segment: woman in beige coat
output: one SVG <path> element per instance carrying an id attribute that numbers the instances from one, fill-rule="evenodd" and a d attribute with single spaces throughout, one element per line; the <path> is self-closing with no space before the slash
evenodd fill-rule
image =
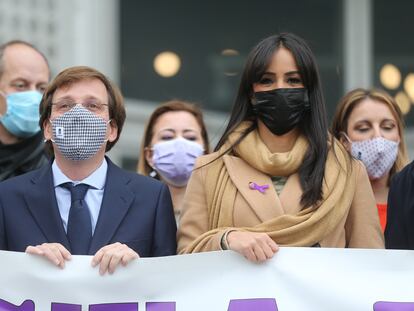
<path id="1" fill-rule="evenodd" d="M 213 154 L 199 158 L 187 188 L 178 237 L 178 252 L 183 253 L 230 249 L 240 253 L 251 261 L 263 261 L 273 256 L 278 249 L 278 245 L 289 246 L 354 247 L 383 248 L 384 244 L 374 198 L 365 169 L 359 161 L 353 160 L 342 146 L 333 138 L 329 137 L 325 108 L 316 65 L 312 52 L 302 39 L 292 34 L 283 33 L 263 39 L 249 54 L 242 78 L 237 98 L 230 117 L 229 123 Z"/>

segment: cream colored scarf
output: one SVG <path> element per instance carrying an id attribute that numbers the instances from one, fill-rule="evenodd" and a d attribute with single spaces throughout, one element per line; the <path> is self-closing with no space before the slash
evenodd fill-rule
<path id="1" fill-rule="evenodd" d="M 295 215 L 286 214 L 269 220 L 254 227 L 236 228 L 238 230 L 267 233 L 278 245 L 293 246 L 311 246 L 320 241 L 334 230 L 347 213 L 353 200 L 356 184 L 355 170 L 351 170 L 351 164 L 347 152 L 336 140 L 329 151 L 326 163 L 324 181 L 322 187 L 323 198 L 317 205 L 306 208 Z M 222 159 L 219 159 L 208 165 L 205 188 L 209 215 L 209 231 L 200 236 L 187 247 L 188 252 L 198 252 L 212 235 L 225 228 L 233 227 L 233 213 L 235 199 L 238 191 L 230 178 Z M 236 154 L 250 165 L 258 170 L 271 176 L 288 176 L 298 171 L 308 147 L 308 143 L 305 137 L 299 136 L 290 152 L 271 154 L 261 139 L 258 133 L 255 129 L 248 134 L 234 150 Z M 228 140 L 219 151 L 224 153 L 251 124 L 245 121 L 230 135 Z"/>

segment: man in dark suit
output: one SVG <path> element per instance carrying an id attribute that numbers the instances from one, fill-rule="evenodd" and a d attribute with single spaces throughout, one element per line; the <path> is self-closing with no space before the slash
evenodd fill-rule
<path id="1" fill-rule="evenodd" d="M 7 180 L 0 184 L 0 250 L 22 251 L 45 257 L 56 265 L 62 268 L 72 254 L 94 255 L 91 265 L 99 267 L 100 274 L 112 273 L 119 264 L 125 265 L 132 260 L 139 257 L 163 256 L 175 254 L 176 246 L 176 226 L 169 192 L 167 187 L 159 182 L 146 177 L 124 171 L 112 163 L 104 154 L 113 147 L 119 137 L 125 118 L 125 110 L 120 92 L 103 74 L 89 67 L 72 67 L 63 71 L 53 80 L 44 93 L 40 107 L 40 122 L 48 146 L 54 154 L 54 160 L 44 168 Z"/>

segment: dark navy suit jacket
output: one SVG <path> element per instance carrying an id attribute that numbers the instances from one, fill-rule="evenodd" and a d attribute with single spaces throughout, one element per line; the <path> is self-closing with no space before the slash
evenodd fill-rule
<path id="1" fill-rule="evenodd" d="M 391 179 L 390 188 L 388 197 L 387 218 L 387 223 L 385 231 L 385 247 L 391 249 L 409 249 L 414 250 L 414 161 L 413 161 Z"/>
<path id="2" fill-rule="evenodd" d="M 107 157 L 108 167 L 107 178 L 101 207 L 95 230 L 89 250 L 88 255 L 93 255 L 103 246 L 117 242 L 125 243 L 142 257 L 172 255 L 176 253 L 176 225 L 170 195 L 167 187 L 163 184 L 148 177 L 125 171 L 116 166 Z M 51 165 L 47 165 L 42 168 L 0 183 L 0 250 L 23 251 L 30 245 L 34 246 L 44 243 L 60 243 L 71 252 L 71 249 L 60 216 L 55 195 Z"/>

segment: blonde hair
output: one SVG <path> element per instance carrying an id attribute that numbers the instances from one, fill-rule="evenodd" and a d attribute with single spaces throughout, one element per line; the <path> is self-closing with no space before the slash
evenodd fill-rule
<path id="1" fill-rule="evenodd" d="M 348 123 L 349 117 L 353 110 L 359 103 L 368 98 L 381 102 L 387 105 L 396 120 L 400 138 L 399 148 L 397 158 L 393 166 L 390 171 L 388 182 L 393 175 L 404 167 L 408 162 L 407 150 L 404 137 L 404 123 L 403 116 L 399 107 L 395 100 L 385 91 L 378 89 L 368 89 L 358 88 L 347 93 L 340 101 L 336 109 L 331 128 L 332 133 L 338 140 L 344 131 L 347 134 Z"/>

